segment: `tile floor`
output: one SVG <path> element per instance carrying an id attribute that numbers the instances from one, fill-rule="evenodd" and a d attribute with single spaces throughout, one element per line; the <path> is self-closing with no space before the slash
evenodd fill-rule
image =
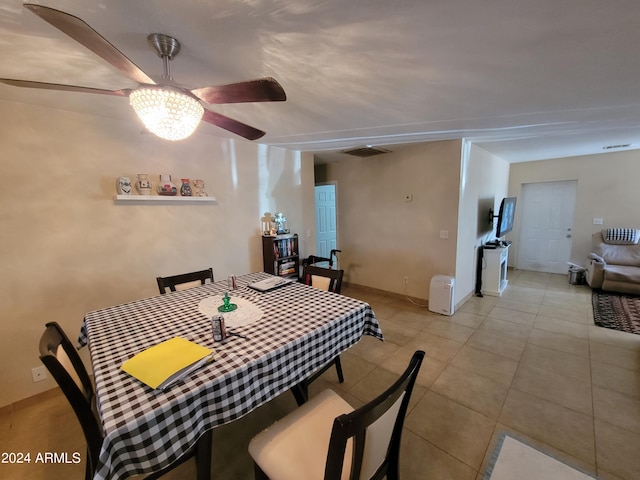
<path id="1" fill-rule="evenodd" d="M 505 431 L 601 479 L 630 480 L 640 478 L 640 336 L 604 329 L 593 325 L 589 288 L 569 285 L 566 276 L 510 270 L 508 287 L 502 297 L 472 297 L 451 317 L 437 315 L 406 300 L 347 286 L 343 293 L 368 301 L 374 307 L 387 341 L 381 342 L 367 337 L 342 356 L 346 382 L 338 385 L 332 369 L 312 386 L 311 394 L 330 386 L 356 407 L 376 395 L 402 371 L 416 348 L 427 351 L 406 419 L 400 470 L 402 480 L 481 480 L 498 435 Z M 84 446 L 78 425 L 63 398 L 53 391 L 36 399 L 24 401 L 0 415 L 0 452 L 81 452 L 84 459 Z M 253 470 L 245 448 L 252 435 L 296 407 L 291 395 L 287 393 L 233 424 L 214 430 L 213 479 L 251 479 Z M 0 463 L 0 479 L 82 478 L 84 465 L 9 465 Z M 167 478 L 192 478 L 194 465 L 190 461 Z"/>

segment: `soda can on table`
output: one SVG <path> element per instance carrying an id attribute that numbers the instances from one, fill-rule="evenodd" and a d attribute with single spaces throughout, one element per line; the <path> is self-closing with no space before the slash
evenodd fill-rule
<path id="1" fill-rule="evenodd" d="M 212 323 L 213 337 L 214 341 L 223 341 L 227 336 L 224 319 L 223 315 L 217 314 L 212 317 Z"/>

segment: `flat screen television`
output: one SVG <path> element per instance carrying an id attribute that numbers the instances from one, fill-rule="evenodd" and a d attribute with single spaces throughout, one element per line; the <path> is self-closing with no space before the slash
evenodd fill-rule
<path id="1" fill-rule="evenodd" d="M 496 238 L 502 237 L 513 229 L 516 201 L 517 197 L 505 197 L 501 202 L 498 218 L 496 234 Z"/>

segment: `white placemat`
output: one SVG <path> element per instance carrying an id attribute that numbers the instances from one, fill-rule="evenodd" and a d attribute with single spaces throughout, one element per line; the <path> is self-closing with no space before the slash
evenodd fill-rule
<path id="1" fill-rule="evenodd" d="M 225 325 L 228 329 L 247 325 L 261 319 L 263 314 L 262 310 L 252 302 L 243 298 L 231 296 L 231 303 L 236 304 L 238 308 L 231 312 L 218 312 L 218 307 L 223 305 L 223 295 L 216 295 L 207 297 L 200 301 L 198 307 L 200 312 L 208 317 L 221 313 L 224 315 Z"/>

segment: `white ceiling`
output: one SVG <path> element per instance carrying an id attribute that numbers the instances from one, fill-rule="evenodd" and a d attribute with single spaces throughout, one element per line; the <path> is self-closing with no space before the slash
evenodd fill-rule
<path id="1" fill-rule="evenodd" d="M 288 96 L 287 102 L 215 106 L 215 110 L 268 132 L 257 142 L 317 153 L 320 158 L 335 159 L 333 152 L 366 144 L 380 146 L 465 137 L 511 162 L 604 152 L 603 146 L 631 144 L 630 149 L 640 148 L 640 6 L 635 0 L 446 0 L 165 0 L 143 1 L 119 0 L 51 0 L 39 3 L 77 15 L 94 28 L 151 76 L 162 74 L 162 62 L 145 42 L 148 33 L 166 33 L 179 38 L 183 50 L 170 66 L 176 81 L 189 88 L 274 76 L 282 84 Z M 27 10 L 19 0 L 0 0 L 0 77 L 71 84 L 111 89 L 136 86 L 111 66 Z M 137 125 L 126 99 L 76 93 L 50 92 L 0 85 L 0 98 L 113 117 Z M 204 123 L 195 135 L 234 136 Z"/>

